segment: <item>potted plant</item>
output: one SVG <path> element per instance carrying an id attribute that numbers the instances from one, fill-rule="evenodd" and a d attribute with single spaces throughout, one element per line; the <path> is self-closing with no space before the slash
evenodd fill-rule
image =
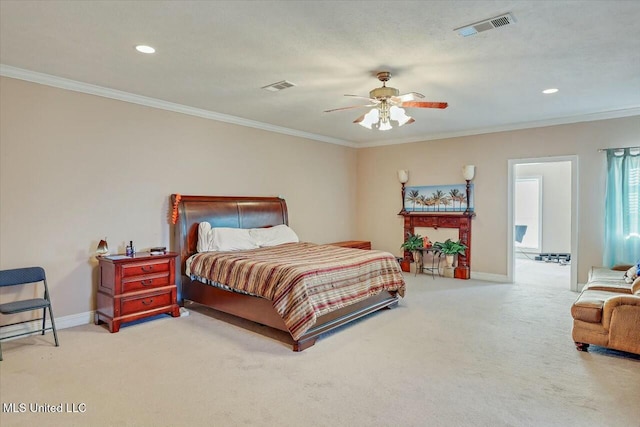
<path id="1" fill-rule="evenodd" d="M 416 249 L 423 247 L 424 240 L 422 236 L 418 234 L 413 234 L 408 231 L 406 241 L 401 245 L 401 249 L 402 249 L 411 253 L 415 261 L 418 261 L 420 254 Z M 407 260 L 403 260 L 406 261 L 404 265 L 401 264 L 403 271 L 409 271 L 409 264 Z"/>
<path id="2" fill-rule="evenodd" d="M 453 241 L 450 239 L 448 239 L 444 242 L 438 242 L 434 243 L 433 247 L 439 252 L 445 255 L 445 258 L 447 267 L 453 267 L 453 260 L 454 256 L 460 254 L 464 254 L 467 248 L 468 247 L 459 241 Z"/>

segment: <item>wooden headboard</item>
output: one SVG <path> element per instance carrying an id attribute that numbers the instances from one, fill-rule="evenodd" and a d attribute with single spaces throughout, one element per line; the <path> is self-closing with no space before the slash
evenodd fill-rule
<path id="1" fill-rule="evenodd" d="M 288 214 L 285 200 L 277 197 L 244 197 L 222 196 L 196 196 L 171 194 L 171 202 L 175 215 L 174 238 L 171 245 L 172 250 L 180 254 L 180 277 L 185 270 L 185 263 L 187 258 L 196 253 L 198 224 L 206 220 L 213 227 L 256 228 L 288 224 Z"/>

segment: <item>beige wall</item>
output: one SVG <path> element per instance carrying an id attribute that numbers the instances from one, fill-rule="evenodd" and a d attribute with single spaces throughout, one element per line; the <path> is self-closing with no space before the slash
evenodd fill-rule
<path id="1" fill-rule="evenodd" d="M 410 169 L 409 185 L 428 185 L 462 183 L 461 168 L 464 164 L 476 164 L 475 191 L 475 208 L 477 215 L 473 220 L 472 271 L 507 276 L 508 216 L 507 196 L 508 178 L 508 160 L 513 159 L 525 159 L 541 157 L 574 155 L 578 156 L 578 258 L 571 262 L 577 262 L 578 282 L 585 283 L 589 266 L 602 264 L 602 254 L 605 175 L 606 158 L 597 148 L 637 146 L 640 136 L 640 116 L 630 117 L 447 139 L 369 148 L 358 150 L 358 236 L 370 238 L 374 248 L 388 250 L 398 254 L 403 237 L 402 218 L 397 215 L 401 207 L 400 185 L 396 175 L 397 169 Z"/>
<path id="2" fill-rule="evenodd" d="M 169 246 L 168 201 L 170 193 L 221 195 L 282 195 L 288 202 L 290 224 L 303 240 L 321 243 L 355 238 L 356 182 L 356 155 L 354 149 L 190 116 L 7 78 L 0 78 L 0 265 L 2 269 L 41 264 L 48 273 L 56 317 L 88 312 L 93 309 L 96 282 L 95 261 L 92 256 L 99 240 L 107 236 L 110 250 L 124 251 L 125 242 L 133 240 L 138 250 L 159 245 Z"/>

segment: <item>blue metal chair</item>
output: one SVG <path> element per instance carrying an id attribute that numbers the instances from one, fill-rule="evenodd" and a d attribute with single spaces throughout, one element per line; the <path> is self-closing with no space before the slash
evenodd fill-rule
<path id="1" fill-rule="evenodd" d="M 0 287 L 5 287 L 30 284 L 37 284 L 41 282 L 44 284 L 44 298 L 38 298 L 22 300 L 0 304 L 0 314 L 5 315 L 9 315 L 28 311 L 43 310 L 43 317 L 34 320 L 42 320 L 42 326 L 40 329 L 32 330 L 0 338 L 0 341 L 6 339 L 41 332 L 43 336 L 47 330 L 52 330 L 54 335 L 55 345 L 59 346 L 58 339 L 51 307 L 51 303 L 44 269 L 40 267 L 30 267 L 26 268 L 22 268 L 0 271 Z M 46 313 L 48 307 L 51 323 L 51 327 L 46 327 Z M 34 321 L 32 320 L 27 320 L 4 326 L 10 326 Z M 2 352 L 0 347 L 0 360 L 2 360 Z"/>

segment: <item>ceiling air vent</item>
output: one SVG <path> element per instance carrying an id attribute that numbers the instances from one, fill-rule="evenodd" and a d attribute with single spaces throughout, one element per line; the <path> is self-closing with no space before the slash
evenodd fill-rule
<path id="1" fill-rule="evenodd" d="M 458 32 L 461 36 L 466 37 L 477 34 L 477 33 L 504 26 L 512 24 L 517 22 L 513 15 L 510 13 L 508 13 L 503 15 L 495 17 L 482 21 L 462 27 L 454 29 L 454 31 Z"/>
<path id="2" fill-rule="evenodd" d="M 275 92 L 295 86 L 295 84 L 291 82 L 284 80 L 276 83 L 273 83 L 263 87 L 261 88 L 270 91 Z"/>

